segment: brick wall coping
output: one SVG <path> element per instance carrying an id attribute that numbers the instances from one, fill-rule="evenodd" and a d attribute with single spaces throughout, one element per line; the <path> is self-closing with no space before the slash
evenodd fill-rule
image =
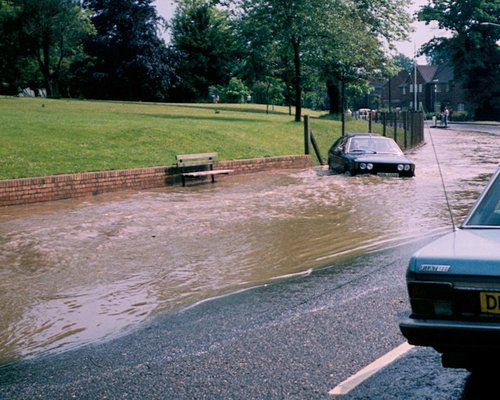
<path id="1" fill-rule="evenodd" d="M 95 195 L 123 190 L 138 190 L 162 187 L 177 184 L 180 180 L 176 165 L 104 171 L 15 179 L 0 180 L 0 206 L 18 205 Z M 233 169 L 235 174 L 245 174 L 268 170 L 287 169 L 306 169 L 311 167 L 311 155 L 295 155 L 290 156 L 269 157 L 250 159 L 220 161 L 216 165 L 215 169 Z"/>

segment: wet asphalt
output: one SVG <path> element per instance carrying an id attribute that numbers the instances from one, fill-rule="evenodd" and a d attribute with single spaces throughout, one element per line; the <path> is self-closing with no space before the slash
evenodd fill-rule
<path id="1" fill-rule="evenodd" d="M 461 369 L 445 369 L 440 367 L 440 357 L 438 353 L 428 348 L 414 348 L 409 353 L 382 369 L 373 377 L 365 381 L 345 396 L 338 397 L 343 400 L 366 400 L 370 399 L 397 400 L 403 399 L 456 400 L 486 400 L 499 399 L 500 393 L 497 382 L 498 370 L 492 374 L 471 374 Z"/>
<path id="2" fill-rule="evenodd" d="M 427 240 L 421 241 L 343 261 L 310 274 L 256 287 L 199 304 L 188 309 L 165 313 L 127 335 L 102 343 L 89 345 L 59 354 L 19 362 L 0 368 L 0 399 L 119 399 L 327 399 L 329 390 L 358 370 L 403 342 L 398 326 L 398 316 L 408 311 L 404 275 L 407 258 Z"/>

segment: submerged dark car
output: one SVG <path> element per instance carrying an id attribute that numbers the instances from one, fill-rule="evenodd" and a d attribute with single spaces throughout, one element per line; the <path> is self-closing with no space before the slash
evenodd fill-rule
<path id="1" fill-rule="evenodd" d="M 421 249 L 411 257 L 406 277 L 411 310 L 411 314 L 400 321 L 400 329 L 410 344 L 432 347 L 442 354 L 442 364 L 446 367 L 465 368 L 471 371 L 500 372 L 500 344 L 500 166 L 492 177 L 460 228 L 438 239 Z"/>
<path id="2" fill-rule="evenodd" d="M 328 158 L 329 171 L 336 173 L 343 173 L 348 172 L 352 175 L 363 174 L 385 174 L 396 175 L 402 177 L 411 177 L 415 175 L 415 166 L 413 162 L 407 158 L 397 144 L 393 139 L 375 134 L 363 133 L 351 133 L 339 138 L 332 146 L 329 151 Z"/>

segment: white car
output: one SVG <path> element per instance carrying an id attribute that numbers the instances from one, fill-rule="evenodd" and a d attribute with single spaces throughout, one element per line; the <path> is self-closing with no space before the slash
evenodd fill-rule
<path id="1" fill-rule="evenodd" d="M 421 346 L 430 346 L 442 354 L 442 362 L 445 367 L 465 368 L 471 371 L 500 371 L 499 357 L 500 353 L 500 166 L 492 177 L 459 229 L 440 238 L 426 246 L 411 257 L 407 273 L 407 283 L 412 315 L 400 320 L 400 329 L 410 344 Z"/>

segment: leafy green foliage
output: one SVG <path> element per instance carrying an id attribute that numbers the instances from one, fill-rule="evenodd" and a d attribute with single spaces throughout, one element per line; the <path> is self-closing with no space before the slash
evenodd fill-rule
<path id="1" fill-rule="evenodd" d="M 277 78 L 270 77 L 265 81 L 256 81 L 253 86 L 252 91 L 253 102 L 260 104 L 283 105 L 285 100 L 283 95 L 285 88 L 283 81 Z"/>
<path id="2" fill-rule="evenodd" d="M 171 101 L 209 101 L 209 86 L 227 84 L 231 76 L 231 70 L 233 55 L 233 38 L 228 25 L 226 13 L 217 9 L 206 0 L 180 0 L 178 4 L 175 15 L 171 23 L 172 37 L 172 45 L 175 50 L 178 63 L 176 68 L 177 74 L 172 86 Z"/>
<path id="3" fill-rule="evenodd" d="M 24 56 L 25 52 L 21 45 L 20 37 L 21 29 L 19 25 L 20 20 L 18 19 L 19 7 L 14 6 L 11 1 L 5 0 L 0 0 L 0 90 L 0 94 L 6 94 L 10 95 L 17 94 L 18 87 L 23 86 L 21 82 L 22 71 L 21 66 L 22 55 Z"/>
<path id="4" fill-rule="evenodd" d="M 146 100 L 162 100 L 166 98 L 166 94 L 170 72 L 168 68 L 168 52 L 163 41 L 158 36 L 158 31 L 163 21 L 158 17 L 152 0 L 83 0 L 83 6 L 91 11 L 91 19 L 98 33 L 84 44 L 88 58 L 82 60 L 79 66 L 80 89 L 84 97 L 105 99 Z"/>
<path id="5" fill-rule="evenodd" d="M 393 57 L 393 62 L 395 66 L 399 70 L 404 70 L 408 72 L 410 72 L 413 70 L 414 64 L 412 59 L 408 57 L 403 54 L 400 53 Z"/>
<path id="6" fill-rule="evenodd" d="M 410 18 L 405 10 L 406 2 L 400 0 L 354 1 L 347 3 L 330 0 L 323 1 L 303 0 L 242 0 L 232 3 L 235 14 L 235 25 L 240 26 L 242 47 L 248 46 L 252 51 L 247 52 L 250 60 L 246 65 L 261 65 L 260 60 L 268 58 L 269 62 L 257 69 L 256 81 L 266 81 L 268 77 L 280 77 L 286 84 L 289 101 L 293 100 L 296 107 L 295 120 L 300 121 L 303 92 L 304 88 L 318 87 L 319 82 L 324 82 L 329 89 L 330 103 L 334 105 L 332 111 L 340 111 L 339 88 L 341 82 L 346 82 L 363 88 L 362 81 L 369 79 L 376 74 L 381 75 L 385 65 L 386 58 L 382 49 L 383 43 L 389 43 L 406 37 Z"/>
<path id="7" fill-rule="evenodd" d="M 445 28 L 452 33 L 451 37 L 434 39 L 425 46 L 423 51 L 436 61 L 450 61 L 454 67 L 455 78 L 460 80 L 468 94 L 468 99 L 476 108 L 476 119 L 498 119 L 500 106 L 500 48 L 496 43 L 500 38 L 500 29 L 497 25 L 500 14 L 500 3 L 496 0 L 433 0 L 430 4 L 422 8 L 419 14 L 419 19 L 428 23 L 436 20 L 441 28 Z"/>
<path id="8" fill-rule="evenodd" d="M 1 70 L 6 71 L 10 86 L 28 85 L 35 89 L 42 87 L 46 89 L 48 97 L 59 96 L 64 88 L 61 84 L 66 80 L 69 71 L 68 67 L 82 51 L 81 45 L 84 39 L 93 33 L 93 27 L 85 13 L 76 1 L 70 0 L 13 0 L 1 2 L 0 7 L 0 30 L 2 34 L 0 40 L 0 49 L 5 50 L 6 57 L 5 64 L 0 66 Z M 17 68 L 19 73 L 13 73 L 12 68 Z M 36 71 L 33 67 L 36 62 Z"/>
<path id="9" fill-rule="evenodd" d="M 346 93 L 362 93 L 366 89 L 365 81 L 383 75 L 390 65 L 383 50 L 383 46 L 406 36 L 409 18 L 404 8 L 406 0 L 354 0 L 347 2 L 330 0 L 178 0 L 175 16 L 168 25 L 171 33 L 171 44 L 168 48 L 158 35 L 165 22 L 158 17 L 152 0 L 0 0 L 0 59 L 1 93 L 15 94 L 20 87 L 47 88 L 49 96 L 77 97 L 151 101 L 210 101 L 209 88 L 215 86 L 226 87 L 233 76 L 254 90 L 256 101 L 272 104 L 286 103 L 295 106 L 295 121 L 301 121 L 302 105 L 324 108 L 329 103 L 332 110 L 340 111 L 339 89 L 342 83 L 348 87 Z"/>
<path id="10" fill-rule="evenodd" d="M 245 103 L 251 92 L 247 86 L 239 78 L 233 77 L 226 86 L 219 86 L 213 89 L 216 96 L 220 96 L 220 101 L 227 103 Z"/>

